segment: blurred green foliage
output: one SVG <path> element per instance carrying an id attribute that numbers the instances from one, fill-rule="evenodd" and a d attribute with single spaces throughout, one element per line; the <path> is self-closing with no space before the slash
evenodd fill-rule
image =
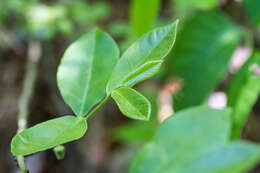
<path id="1" fill-rule="evenodd" d="M 132 28 L 131 29 L 130 24 L 124 21 L 115 21 L 108 25 L 108 29 L 109 33 L 110 33 L 116 38 L 120 41 L 120 43 L 119 47 L 122 52 L 126 50 L 133 41 L 133 37 Z"/>
<path id="2" fill-rule="evenodd" d="M 260 146 L 255 144 L 238 140 L 234 142 L 229 141 L 229 137 L 231 128 L 230 113 L 230 109 L 217 110 L 201 106 L 192 108 L 176 113 L 176 115 L 169 118 L 160 125 L 152 140 L 141 149 L 134 158 L 130 167 L 130 173 L 167 173 L 174 172 L 189 173 L 193 172 L 200 173 L 231 173 L 244 172 L 248 171 L 254 167 L 260 159 Z"/>
<path id="3" fill-rule="evenodd" d="M 75 2 L 71 2 L 67 4 L 68 8 L 69 8 L 71 13 L 70 14 L 73 19 L 78 23 L 85 26 L 92 25 L 97 21 L 101 19 L 106 19 L 110 16 L 111 12 L 111 8 L 110 7 L 107 3 L 103 2 L 97 2 L 89 4 L 84 1 L 77 1 Z"/>
<path id="4" fill-rule="evenodd" d="M 189 16 L 193 14 L 194 12 L 199 11 L 208 11 L 212 9 L 217 8 L 220 2 L 218 1 L 220 0 L 172 0 L 173 4 L 173 7 L 177 16 L 181 18 L 183 20 L 185 20 L 187 16 Z"/>
<path id="5" fill-rule="evenodd" d="M 181 29 L 177 37 L 176 46 L 168 57 L 171 65 L 170 67 L 172 75 L 182 80 L 182 89 L 174 98 L 174 109 L 177 111 L 181 109 L 196 105 L 203 104 L 209 95 L 217 86 L 225 76 L 227 74 L 228 64 L 235 49 L 238 45 L 240 40 L 240 32 L 237 26 L 236 26 L 223 14 L 219 12 L 208 12 L 206 13 L 199 14 L 188 19 Z"/>
<path id="6" fill-rule="evenodd" d="M 260 1 L 258 0 L 245 0 L 243 1 L 246 13 L 250 21 L 253 25 L 258 25 L 256 26 L 260 27 Z"/>
<path id="7" fill-rule="evenodd" d="M 132 0 L 131 4 L 130 17 L 131 21 L 130 21 L 135 35 L 137 39 L 138 38 L 150 30 L 154 25 L 158 15 L 159 9 L 161 4 L 161 0 Z"/>
<path id="8" fill-rule="evenodd" d="M 175 0 L 174 2 L 174 4 L 175 2 L 178 7 L 178 8 L 188 10 L 192 9 L 201 10 L 209 10 L 218 6 L 218 0 Z"/>
<path id="9" fill-rule="evenodd" d="M 67 1 L 65 0 L 58 3 L 54 3 L 48 2 L 44 3 L 40 1 L 34 0 L 28 0 L 30 1 L 23 0 L 19 1 L 15 0 L 6 1 L 2 0 L 0 2 L 1 6 L 0 19 L 0 24 L 8 23 L 9 19 L 15 20 L 15 29 L 24 32 L 31 37 L 35 39 L 44 40 L 49 40 L 53 38 L 58 32 L 67 36 L 72 34 L 78 29 L 78 25 L 85 29 L 94 25 L 97 21 L 102 19 L 106 19 L 110 16 L 111 12 L 110 5 L 104 2 L 97 2 L 89 4 L 88 2 L 83 0 Z"/>
<path id="10" fill-rule="evenodd" d="M 227 92 L 228 98 L 228 106 L 232 108 L 233 112 L 232 113 L 233 124 L 232 128 L 233 128 L 231 136 L 232 139 L 236 139 L 240 137 L 243 127 L 251 110 L 259 95 L 260 91 L 260 77 L 255 70 L 260 66 L 260 52 L 256 51 L 239 70 L 232 79 Z"/>
<path id="11" fill-rule="evenodd" d="M 38 5 L 34 5 L 29 8 L 27 14 L 26 13 L 26 18 L 28 30 L 35 38 L 44 39 L 50 39 L 54 37 L 56 33 L 56 32 L 60 32 L 64 34 L 71 34 L 73 30 L 73 26 L 70 20 L 69 20 L 67 12 L 65 7 L 60 5 L 45 5 L 42 4 Z"/>

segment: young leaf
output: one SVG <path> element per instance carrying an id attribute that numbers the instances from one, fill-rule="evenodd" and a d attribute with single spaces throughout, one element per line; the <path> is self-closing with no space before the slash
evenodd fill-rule
<path id="1" fill-rule="evenodd" d="M 175 172 L 188 173 L 192 172 L 205 173 L 229 173 L 244 172 L 250 170 L 260 159 L 260 147 L 249 143 L 238 141 L 234 143 L 229 143 L 230 122 L 229 118 L 230 111 L 226 109 L 224 110 L 216 110 L 205 107 L 195 107 L 177 113 L 166 120 L 159 128 L 152 141 L 145 146 L 136 156 L 133 161 L 130 168 L 130 173 L 164 173 Z"/>
<path id="2" fill-rule="evenodd" d="M 90 108 L 100 101 L 105 95 L 106 87 L 107 82 L 116 63 L 119 55 L 119 51 L 117 45 L 113 40 L 107 33 L 103 32 L 99 29 L 96 28 L 91 31 L 72 44 L 66 51 L 63 57 L 59 66 L 57 74 L 57 78 L 58 86 L 63 97 L 66 103 L 72 108 L 76 115 L 81 116 L 86 115 Z"/>
<path id="3" fill-rule="evenodd" d="M 151 115 L 149 121 L 135 121 L 135 120 L 121 124 L 112 129 L 112 131 L 111 135 L 113 139 L 120 142 L 120 143 L 133 144 L 142 144 L 150 140 L 153 136 L 159 124 L 157 114 L 158 116 L 158 94 L 156 91 L 156 84 L 149 82 L 143 85 L 139 85 L 137 89 L 138 89 L 138 93 L 139 92 L 147 98 L 151 104 Z"/>
<path id="4" fill-rule="evenodd" d="M 11 146 L 11 151 L 14 156 L 20 155 L 26 155 L 52 148 L 58 145 L 62 144 L 81 138 L 85 133 L 87 129 L 87 124 L 85 120 L 80 118 L 77 118 L 73 116 L 64 116 L 64 117 L 53 119 L 36 125 L 30 128 L 24 130 L 18 134 L 12 139 Z"/>
<path id="5" fill-rule="evenodd" d="M 206 99 L 210 92 L 214 90 L 218 83 L 223 79 L 227 72 L 229 62 L 234 50 L 239 43 L 240 33 L 238 28 L 225 16 L 222 13 L 209 12 L 200 14 L 194 16 L 185 23 L 180 33 L 174 49 L 169 55 L 169 59 L 171 62 L 171 69 L 174 76 L 183 79 L 183 85 L 181 90 L 174 99 L 174 109 L 177 111 L 187 107 L 202 104 Z"/>
<path id="6" fill-rule="evenodd" d="M 232 139 L 239 138 L 244 125 L 246 121 L 247 117 L 250 112 L 250 111 L 257 99 L 259 95 L 260 91 L 260 78 L 259 73 L 257 76 L 255 73 L 253 68 L 254 66 L 259 68 L 260 64 L 260 52 L 255 52 L 249 59 L 241 68 L 237 73 L 232 80 L 228 89 L 227 96 L 228 94 L 228 106 L 232 108 L 233 112 L 232 113 L 232 132 L 231 137 Z"/>
<path id="7" fill-rule="evenodd" d="M 112 93 L 112 97 L 116 102 L 119 108 L 123 114 L 130 118 L 141 120 L 149 120 L 151 112 L 151 105 L 149 101 L 142 95 L 133 89 L 128 87 L 122 87 L 115 89 Z"/>
<path id="8" fill-rule="evenodd" d="M 161 63 L 162 63 L 163 59 L 169 52 L 173 46 L 175 39 L 178 21 L 163 27 L 158 28 L 146 34 L 130 46 L 122 56 L 115 67 L 109 80 L 107 87 L 107 93 L 111 93 L 115 89 L 121 86 L 128 86 L 130 87 L 134 85 L 138 82 L 142 81 L 150 77 L 156 73 L 159 68 Z"/>
<path id="9" fill-rule="evenodd" d="M 151 29 L 157 17 L 160 6 L 161 0 L 132 0 L 131 3 L 131 24 L 134 30 L 137 37 L 140 37 Z M 145 8 L 145 12 L 144 14 L 144 10 Z"/>

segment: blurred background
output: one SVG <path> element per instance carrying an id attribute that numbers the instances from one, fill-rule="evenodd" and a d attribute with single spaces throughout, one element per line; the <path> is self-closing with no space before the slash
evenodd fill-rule
<path id="1" fill-rule="evenodd" d="M 146 141 L 150 139 L 159 123 L 175 112 L 191 106 L 207 104 L 215 108 L 223 108 L 228 104 L 227 93 L 233 76 L 252 54 L 260 48 L 260 0 L 255 0 L 0 0 L 0 142 L 0 173 L 19 172 L 15 158 L 10 153 L 10 141 L 16 133 L 18 128 L 25 124 L 17 124 L 17 117 L 28 115 L 28 128 L 40 122 L 64 115 L 73 114 L 71 110 L 63 101 L 56 85 L 56 71 L 60 60 L 66 48 L 82 34 L 97 26 L 108 32 L 120 46 L 121 53 L 132 43 L 149 30 L 173 22 L 176 18 L 180 19 L 180 23 L 175 46 L 167 57 L 166 61 L 158 74 L 152 78 L 136 86 L 137 90 L 144 94 L 151 102 L 153 107 L 151 120 L 147 122 L 133 121 L 121 115 L 115 103 L 111 100 L 89 120 L 87 134 L 80 140 L 66 144 L 66 156 L 64 160 L 57 161 L 52 149 L 32 155 L 25 158 L 28 167 L 32 173 L 69 173 L 74 172 L 81 173 L 127 173 L 129 162 L 135 153 Z M 260 142 L 260 101 L 256 96 L 256 101 L 243 131 L 242 138 L 253 141 Z M 255 75 L 260 75 L 260 67 L 255 65 L 252 69 Z M 254 173 L 260 172 L 260 168 L 255 168 Z"/>

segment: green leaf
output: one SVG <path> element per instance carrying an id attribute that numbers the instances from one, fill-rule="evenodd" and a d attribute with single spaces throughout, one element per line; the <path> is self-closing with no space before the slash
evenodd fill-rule
<path id="1" fill-rule="evenodd" d="M 133 89 L 131 88 L 125 87 L 121 87 L 116 89 L 112 92 L 112 97 L 116 102 L 119 108 L 124 115 L 130 118 L 141 120 L 149 120 L 151 112 L 151 105 L 149 101 L 142 95 Z"/>
<path id="2" fill-rule="evenodd" d="M 118 48 L 116 44 L 113 40 L 107 33 L 103 32 L 99 29 L 95 28 L 88 33 L 84 35 L 78 40 L 71 45 L 66 51 L 63 57 L 59 66 L 57 74 L 57 78 L 58 86 L 63 97 L 66 103 L 72 108 L 76 115 L 81 116 L 86 115 L 89 110 L 103 98 L 104 98 L 106 89 L 106 85 L 119 56 L 119 52 Z"/>
<path id="3" fill-rule="evenodd" d="M 177 113 L 166 120 L 159 128 L 152 141 L 145 146 L 136 156 L 133 160 L 130 169 L 130 173 L 164 173 L 175 172 L 188 173 L 192 172 L 205 173 L 231 173 L 244 172 L 250 170 L 260 159 L 260 146 L 249 143 L 238 141 L 234 143 L 229 142 L 230 123 L 229 110 L 216 110 L 205 107 L 195 107 Z"/>
<path id="4" fill-rule="evenodd" d="M 152 82 L 148 82 L 138 86 L 138 91 L 143 95 L 150 101 L 151 105 L 151 115 L 149 121 L 138 121 L 132 120 L 132 121 L 121 124 L 119 124 L 119 126 L 112 129 L 112 133 L 111 134 L 113 138 L 121 143 L 132 144 L 138 144 L 146 142 L 150 140 L 153 136 L 159 124 L 157 115 L 158 113 L 158 98 L 156 85 Z"/>
<path id="5" fill-rule="evenodd" d="M 244 0 L 243 2 L 247 16 L 248 16 L 251 23 L 257 25 L 259 28 L 260 26 L 260 11 L 259 9 L 260 5 L 260 1 L 258 0 Z"/>
<path id="6" fill-rule="evenodd" d="M 131 20 L 131 24 L 136 35 L 138 37 L 142 36 L 144 34 L 150 30 L 155 22 L 156 18 L 158 14 L 161 2 L 161 0 L 132 0 L 131 3 L 131 8 L 130 12 Z"/>
<path id="7" fill-rule="evenodd" d="M 232 124 L 233 122 L 231 138 L 233 139 L 238 138 L 239 138 L 244 125 L 251 110 L 259 95 L 260 91 L 260 77 L 259 75 L 255 75 L 255 73 L 252 68 L 254 67 L 254 66 L 259 68 L 260 64 L 260 52 L 255 52 L 249 59 L 240 69 L 233 78 L 228 89 L 227 95 L 228 97 L 228 106 L 232 108 L 233 112 L 232 113 Z"/>
<path id="8" fill-rule="evenodd" d="M 174 50 L 170 53 L 169 58 L 171 66 L 169 68 L 174 76 L 183 80 L 182 90 L 178 93 L 174 99 L 174 108 L 176 111 L 191 106 L 202 104 L 207 98 L 211 91 L 212 92 L 227 73 L 228 65 L 233 53 L 239 42 L 240 38 L 240 34 L 239 30 L 227 17 L 220 13 L 211 12 L 207 13 L 203 13 L 196 15 L 187 21 L 183 26 L 176 43 Z"/>
<path id="9" fill-rule="evenodd" d="M 156 29 L 146 34 L 130 46 L 124 53 L 113 70 L 112 75 L 108 83 L 107 89 L 107 93 L 111 93 L 115 89 L 121 86 L 128 86 L 130 87 L 134 85 L 138 82 L 142 81 L 150 77 L 155 74 L 158 70 L 164 58 L 169 52 L 173 46 L 175 39 L 178 22 L 177 20 L 176 22 Z"/>
<path id="10" fill-rule="evenodd" d="M 18 134 L 12 139 L 11 146 L 11 151 L 14 156 L 21 155 L 26 155 L 41 151 L 52 148 L 58 145 L 62 144 L 81 138 L 85 133 L 87 129 L 87 124 L 85 120 L 81 118 L 77 118 L 73 116 L 64 116 L 64 117 L 53 119 L 36 125 L 30 128 L 24 130 Z"/>

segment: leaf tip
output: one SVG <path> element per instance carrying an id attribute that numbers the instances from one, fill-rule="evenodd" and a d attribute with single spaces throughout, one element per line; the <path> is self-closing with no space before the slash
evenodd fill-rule
<path id="1" fill-rule="evenodd" d="M 177 30 L 177 28 L 179 24 L 179 19 L 177 19 L 172 23 L 169 25 L 176 30 Z"/>
<path id="2" fill-rule="evenodd" d="M 176 27 L 178 25 L 180 20 L 177 18 L 174 22 L 175 25 L 176 23 Z"/>

